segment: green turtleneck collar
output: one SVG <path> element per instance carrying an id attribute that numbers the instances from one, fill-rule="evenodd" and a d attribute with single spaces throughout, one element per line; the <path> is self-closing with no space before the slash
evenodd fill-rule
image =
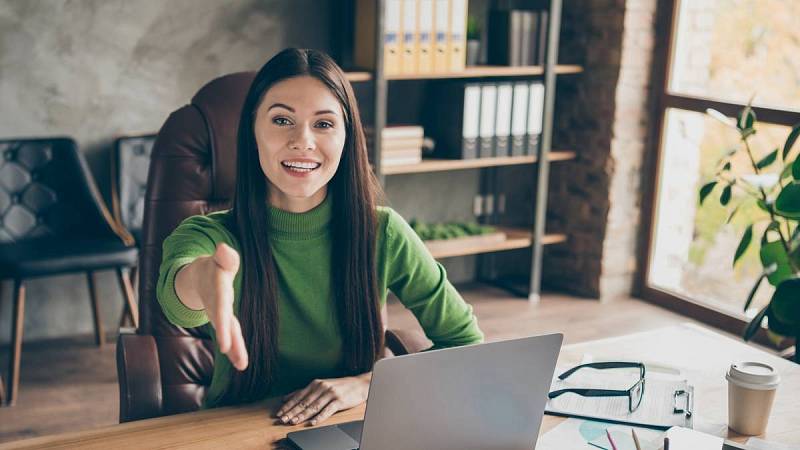
<path id="1" fill-rule="evenodd" d="M 328 232 L 330 223 L 332 218 L 332 204 L 331 195 L 327 195 L 321 204 L 306 212 L 302 213 L 294 213 L 282 210 L 268 204 L 268 221 L 270 233 L 275 237 L 284 239 L 303 240 L 314 238 L 323 235 Z"/>

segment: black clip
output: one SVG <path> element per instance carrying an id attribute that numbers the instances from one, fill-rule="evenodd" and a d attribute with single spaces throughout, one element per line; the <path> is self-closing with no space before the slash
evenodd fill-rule
<path id="1" fill-rule="evenodd" d="M 691 392 L 681 389 L 674 391 L 673 398 L 673 414 L 681 413 L 685 413 L 685 416 L 688 418 L 692 416 L 691 405 Z M 685 402 L 682 408 L 678 406 L 678 400 L 680 396 L 685 396 Z"/>

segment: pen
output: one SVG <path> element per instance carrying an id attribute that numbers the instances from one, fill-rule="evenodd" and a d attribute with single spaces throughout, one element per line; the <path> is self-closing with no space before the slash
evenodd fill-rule
<path id="1" fill-rule="evenodd" d="M 610 433 L 607 428 L 606 431 L 607 437 L 612 447 L 612 450 L 617 450 L 615 443 L 611 437 Z"/>
<path id="2" fill-rule="evenodd" d="M 666 437 L 664 439 L 664 445 L 663 450 L 669 450 L 669 439 L 670 438 Z"/>
<path id="3" fill-rule="evenodd" d="M 633 428 L 631 428 L 632 437 L 633 439 L 636 450 L 642 450 L 638 437 Z"/>

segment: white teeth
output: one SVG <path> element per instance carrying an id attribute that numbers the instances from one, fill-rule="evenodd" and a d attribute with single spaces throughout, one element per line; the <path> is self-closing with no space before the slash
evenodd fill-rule
<path id="1" fill-rule="evenodd" d="M 312 170 L 317 168 L 321 165 L 319 163 L 309 162 L 284 161 L 281 164 L 286 167 L 297 169 L 305 169 Z"/>

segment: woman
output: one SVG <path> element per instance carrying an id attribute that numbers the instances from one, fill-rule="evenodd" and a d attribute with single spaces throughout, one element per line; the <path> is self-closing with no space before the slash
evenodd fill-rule
<path id="1" fill-rule="evenodd" d="M 382 355 L 384 343 L 380 311 L 390 289 L 415 315 L 436 349 L 476 343 L 484 339 L 472 311 L 447 280 L 443 267 L 435 262 L 408 224 L 392 209 L 375 205 L 378 188 L 369 165 L 363 131 L 353 90 L 340 68 L 325 54 L 314 50 L 287 49 L 274 56 L 256 75 L 244 103 L 239 125 L 236 187 L 232 210 L 187 218 L 164 242 L 157 297 L 169 321 L 184 328 L 212 324 L 216 346 L 213 379 L 203 405 L 207 407 L 253 401 L 270 396 L 286 395 L 277 417 L 284 423 L 319 423 L 338 411 L 356 406 L 366 400 L 373 363 Z"/>

